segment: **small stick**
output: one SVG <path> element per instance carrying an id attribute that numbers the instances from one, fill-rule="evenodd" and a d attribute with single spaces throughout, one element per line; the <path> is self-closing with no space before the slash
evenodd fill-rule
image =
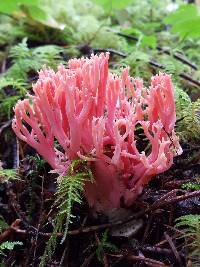
<path id="1" fill-rule="evenodd" d="M 2 234 L 1 232 L 0 239 L 0 243 L 1 243 L 5 240 L 9 238 L 12 233 L 17 232 L 15 231 L 19 229 L 19 225 L 21 222 L 21 220 L 20 219 L 16 219 L 11 225 L 12 226 L 9 226 Z"/>
<path id="2" fill-rule="evenodd" d="M 2 123 L 3 124 L 0 128 L 0 136 L 4 130 L 9 127 L 10 127 L 11 123 L 12 123 L 12 119 L 6 122 Z"/>
<path id="3" fill-rule="evenodd" d="M 169 192 L 153 203 L 154 204 L 150 207 L 135 214 L 134 214 L 127 219 L 126 220 L 118 221 L 113 223 L 109 223 L 81 228 L 69 231 L 68 232 L 69 235 L 75 235 L 85 233 L 93 232 L 105 229 L 106 228 L 110 228 L 116 225 L 120 225 L 124 223 L 128 222 L 134 219 L 137 219 L 143 216 L 148 213 L 167 205 L 171 204 L 191 198 L 195 197 L 200 196 L 200 190 L 195 191 L 193 192 L 187 193 L 184 195 L 179 196 L 175 196 L 177 192 L 183 192 L 185 191 L 176 189 Z M 27 234 L 27 231 L 25 230 L 20 229 L 16 229 L 16 227 L 11 227 L 17 232 L 23 234 Z M 49 237 L 53 234 L 52 233 L 48 233 L 38 232 L 38 235 L 45 237 Z M 34 229 L 33 227 L 29 227 L 28 233 L 31 234 L 35 235 L 37 231 L 32 231 L 31 228 Z M 60 233 L 57 233 L 57 237 L 60 237 L 64 234 Z"/>
<path id="4" fill-rule="evenodd" d="M 129 255 L 117 254 L 107 254 L 113 257 L 115 257 L 129 260 L 130 261 L 141 261 L 147 264 L 147 266 L 158 267 L 169 267 L 169 265 L 167 265 L 159 261 L 149 258 L 142 256 Z"/>
<path id="5" fill-rule="evenodd" d="M 184 73 L 180 73 L 179 76 L 185 80 L 189 81 L 189 82 L 194 84 L 199 87 L 200 87 L 200 81 L 193 78 L 189 75 Z"/>
<path id="6" fill-rule="evenodd" d="M 63 265 L 63 263 L 65 258 L 66 252 L 68 255 L 68 243 L 67 241 L 66 246 L 63 252 L 59 265 L 59 267 L 62 267 Z M 68 263 L 67 262 L 67 266 L 64 267 L 68 267 Z"/>
<path id="7" fill-rule="evenodd" d="M 155 260 L 150 258 L 140 256 L 130 255 L 126 257 L 128 258 L 126 259 L 133 261 L 131 260 L 136 261 L 140 261 L 145 262 L 148 266 L 157 267 L 168 267 L 170 266 L 163 263 L 160 261 Z"/>
<path id="8" fill-rule="evenodd" d="M 181 259 L 177 250 L 173 242 L 171 237 L 165 232 L 164 231 L 164 235 L 171 248 L 172 251 L 176 259 L 179 264 L 179 266 L 183 266 L 182 263 Z"/>
<path id="9" fill-rule="evenodd" d="M 156 46 L 156 49 L 160 51 L 165 54 L 170 55 L 171 55 L 176 59 L 181 62 L 191 67 L 192 69 L 197 70 L 198 70 L 197 66 L 193 63 L 189 61 L 186 57 L 184 57 L 179 53 L 173 53 L 173 54 L 168 50 L 158 46 Z M 135 36 L 128 34 L 123 33 L 114 31 L 117 35 L 124 37 L 128 39 L 133 40 L 137 42 L 140 39 Z"/>

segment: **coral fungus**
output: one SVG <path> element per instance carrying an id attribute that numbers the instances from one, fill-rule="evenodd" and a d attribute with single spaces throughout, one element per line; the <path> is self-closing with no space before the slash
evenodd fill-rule
<path id="1" fill-rule="evenodd" d="M 173 157 L 182 152 L 174 128 L 176 119 L 173 87 L 170 76 L 162 73 L 153 77 L 149 88 L 144 87 L 142 80 L 129 77 L 128 69 L 124 69 L 120 77 L 109 72 L 108 67 L 109 54 L 92 55 L 90 59 L 86 58 L 69 60 L 68 69 L 61 65 L 56 72 L 49 69 L 40 70 L 39 79 L 33 87 L 34 95 L 27 99 L 18 102 L 15 108 L 15 117 L 13 121 L 13 129 L 18 137 L 34 148 L 59 174 L 66 174 L 70 163 L 74 159 L 80 158 L 91 162 L 90 164 L 96 182 L 85 184 L 85 195 L 90 206 L 99 211 L 107 210 L 118 207 L 122 202 L 127 206 L 132 204 L 135 199 L 152 177 L 170 168 L 173 162 Z M 56 140 L 60 146 L 54 144 Z"/>

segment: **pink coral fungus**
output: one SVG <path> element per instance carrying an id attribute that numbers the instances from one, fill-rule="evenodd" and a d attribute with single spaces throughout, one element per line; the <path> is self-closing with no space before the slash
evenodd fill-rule
<path id="1" fill-rule="evenodd" d="M 40 70 L 39 79 L 33 87 L 34 95 L 27 99 L 18 102 L 15 108 L 15 117 L 13 121 L 13 129 L 18 137 L 34 148 L 40 155 L 44 157 L 54 170 L 61 174 L 65 174 L 72 160 L 79 158 L 89 161 L 95 178 L 93 183 L 87 182 L 85 186 L 85 195 L 90 206 L 99 211 L 103 211 L 119 207 L 121 202 L 128 206 L 132 204 L 137 196 L 141 193 L 144 186 L 155 175 L 163 172 L 171 167 L 174 156 L 182 152 L 174 128 L 176 119 L 173 87 L 170 76 L 162 73 L 153 77 L 149 88 L 144 87 L 142 80 L 129 77 L 128 69 L 124 69 L 120 77 L 109 72 L 108 67 L 109 54 L 101 54 L 100 56 L 94 55 L 89 58 L 73 59 L 69 61 L 68 68 L 60 66 L 57 72 L 49 69 Z M 56 140 L 60 145 L 55 145 Z"/>

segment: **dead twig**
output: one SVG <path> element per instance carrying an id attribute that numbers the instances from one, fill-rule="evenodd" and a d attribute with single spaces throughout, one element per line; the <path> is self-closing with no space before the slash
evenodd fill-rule
<path id="1" fill-rule="evenodd" d="M 141 256 L 132 255 L 128 254 L 129 255 L 124 254 L 126 255 L 120 254 L 107 254 L 113 257 L 115 257 L 123 259 L 127 259 L 129 261 L 135 261 L 133 262 L 138 261 L 143 262 L 148 265 L 146 266 L 157 267 L 169 267 L 169 265 L 167 265 L 160 261 L 152 259 L 147 257 Z"/>
<path id="2" fill-rule="evenodd" d="M 10 120 L 3 123 L 2 122 L 2 126 L 0 128 L 0 137 L 2 133 L 6 128 L 7 128 L 11 126 L 12 120 L 13 119 Z"/>
<path id="3" fill-rule="evenodd" d="M 68 240 L 67 240 L 65 249 L 64 250 L 60 261 L 59 266 L 60 267 L 64 266 L 63 264 L 65 259 L 66 253 L 68 256 L 68 247 L 69 243 L 68 245 Z M 66 266 L 65 264 L 65 266 L 66 267 L 68 267 L 68 261 Z"/>
<path id="4" fill-rule="evenodd" d="M 178 202 L 191 198 L 197 197 L 200 196 L 200 190 L 195 190 L 197 191 L 187 193 L 184 195 L 179 196 L 166 200 L 166 204 L 165 202 L 164 205 L 168 204 L 172 204 Z"/>
<path id="5" fill-rule="evenodd" d="M 167 202 L 175 197 L 177 193 L 178 192 L 183 191 L 179 189 L 175 189 L 167 193 L 154 202 L 147 210 L 147 212 L 155 210 L 161 207 L 167 203 Z"/>
<path id="6" fill-rule="evenodd" d="M 179 229 L 177 229 L 169 225 L 165 224 L 162 225 L 166 227 L 169 229 L 174 232 L 176 233 L 172 236 L 174 237 L 170 237 L 173 239 L 177 238 L 179 236 L 183 236 L 185 234 L 184 231 L 183 231 Z M 165 240 L 160 241 L 159 243 L 155 244 L 156 249 L 157 248 L 164 245 L 165 244 L 169 242 L 165 239 Z M 192 239 L 194 239 L 196 238 L 191 236 Z"/>
<path id="7" fill-rule="evenodd" d="M 164 231 L 164 235 L 166 239 L 169 244 L 169 246 L 170 246 L 173 253 L 176 259 L 178 264 L 180 265 L 178 266 L 183 266 L 181 259 L 177 250 L 175 246 L 171 237 L 165 232 Z"/>
<path id="8" fill-rule="evenodd" d="M 41 179 L 42 178 L 41 194 L 41 203 L 40 214 L 38 223 L 36 233 L 35 240 L 33 241 L 36 241 L 32 243 L 34 247 L 33 248 L 33 253 L 32 266 L 34 267 L 36 258 L 37 246 L 38 242 L 38 238 L 39 230 L 41 226 L 42 218 L 42 213 L 44 205 L 44 189 L 43 191 L 44 187 L 44 178 L 42 175 Z"/>
<path id="9" fill-rule="evenodd" d="M 190 192 L 180 196 L 176 196 L 176 194 L 179 192 L 186 192 L 180 189 L 174 189 L 163 196 L 159 199 L 154 202 L 151 206 L 151 207 L 148 208 L 145 213 L 149 213 L 149 212 L 154 210 L 159 209 L 164 206 L 173 204 L 187 199 L 196 197 L 200 196 L 200 190 L 197 190 L 193 192 Z"/>
<path id="10" fill-rule="evenodd" d="M 126 57 L 127 55 L 124 53 L 113 49 L 109 49 L 108 47 L 108 49 L 100 48 L 94 48 L 92 49 L 94 53 L 103 52 L 109 52 L 110 54 L 114 54 L 118 55 L 122 57 Z"/>
<path id="11" fill-rule="evenodd" d="M 1 233 L 0 238 L 0 243 L 1 243 L 10 237 L 11 235 L 12 234 L 18 230 L 19 228 L 19 224 L 20 226 L 21 221 L 20 219 L 16 219 L 5 231 Z"/>
<path id="12" fill-rule="evenodd" d="M 143 246 L 138 248 L 143 251 L 148 252 L 159 254 L 165 255 L 168 256 L 172 255 L 172 254 L 171 250 L 170 250 L 166 248 L 162 248 L 154 246 L 150 247 L 152 246 Z"/>
<path id="13" fill-rule="evenodd" d="M 156 267 L 168 267 L 170 266 L 163 263 L 160 261 L 159 261 L 149 258 L 141 256 L 130 255 L 126 257 L 128 258 L 127 259 L 130 261 L 140 261 L 145 263 L 149 266 Z"/>
<path id="14" fill-rule="evenodd" d="M 88 267 L 91 261 L 95 255 L 95 251 L 94 253 L 90 254 L 84 261 L 82 265 L 79 267 Z"/>
<path id="15" fill-rule="evenodd" d="M 167 49 L 165 49 L 159 46 L 157 46 L 156 49 L 161 52 L 165 54 L 170 55 L 179 61 L 185 64 L 186 65 L 190 66 L 192 69 L 197 70 L 198 70 L 197 66 L 184 56 L 179 53 L 172 53 Z M 139 41 L 139 37 L 138 39 L 137 37 L 132 35 L 119 32 L 117 32 L 115 31 L 116 34 L 122 37 L 124 37 L 131 40 L 136 41 L 136 42 Z"/>
<path id="16" fill-rule="evenodd" d="M 137 219 L 143 216 L 148 213 L 167 205 L 170 205 L 183 200 L 195 197 L 200 196 L 200 190 L 188 193 L 185 194 L 180 196 L 175 195 L 179 192 L 185 192 L 182 190 L 176 189 L 169 192 L 156 201 L 148 208 L 132 215 L 128 219 L 111 223 L 102 224 L 100 225 L 90 226 L 69 231 L 68 232 L 69 235 L 75 235 L 92 232 L 98 231 L 118 225 L 129 222 L 133 219 Z M 11 226 L 12 230 L 20 234 L 27 235 L 25 234 L 35 235 L 37 234 L 38 236 L 50 238 L 51 234 L 53 233 L 44 233 L 40 231 L 31 226 L 28 226 L 27 223 L 23 223 L 27 229 L 28 230 L 24 230 L 17 228 L 19 227 Z M 63 233 L 57 233 L 57 237 L 62 237 Z"/>
<path id="17" fill-rule="evenodd" d="M 143 242 L 147 239 L 151 225 L 153 218 L 152 214 L 151 214 L 147 222 L 144 232 L 143 236 L 142 241 Z"/>
<path id="18" fill-rule="evenodd" d="M 183 79 L 197 86 L 198 87 L 200 87 L 200 81 L 193 78 L 189 75 L 185 73 L 180 73 L 179 76 Z"/>

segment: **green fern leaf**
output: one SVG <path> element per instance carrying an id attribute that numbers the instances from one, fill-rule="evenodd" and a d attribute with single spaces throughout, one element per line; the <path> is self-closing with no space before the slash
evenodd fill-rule
<path id="1" fill-rule="evenodd" d="M 61 245 L 66 239 L 69 227 L 73 220 L 72 208 L 75 203 L 81 204 L 82 200 L 82 193 L 84 190 L 84 185 L 86 181 L 93 181 L 92 173 L 88 166 L 86 161 L 78 160 L 74 160 L 72 163 L 66 176 L 61 177 L 58 183 L 56 195 L 56 199 L 54 205 L 57 209 L 57 213 L 54 221 L 55 227 L 46 247 L 45 252 L 41 259 L 40 267 L 44 267 L 46 260 L 51 259 L 56 247 L 56 241 L 57 233 L 63 232 L 63 235 L 61 241 Z"/>
<path id="2" fill-rule="evenodd" d="M 192 260 L 193 264 L 193 266 L 199 266 L 200 262 L 200 215 L 194 215 L 190 214 L 188 215 L 182 216 L 176 220 L 176 227 L 179 228 L 183 229 L 184 234 L 181 237 L 185 238 L 186 242 L 186 246 L 184 246 L 188 248 L 188 257 Z"/>

